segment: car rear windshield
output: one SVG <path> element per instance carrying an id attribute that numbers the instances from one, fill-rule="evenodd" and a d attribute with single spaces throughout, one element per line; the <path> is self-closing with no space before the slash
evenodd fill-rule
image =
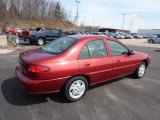
<path id="1" fill-rule="evenodd" d="M 56 40 L 54 40 L 51 42 L 42 47 L 41 47 L 43 51 L 54 54 L 59 54 L 64 52 L 76 43 L 77 40 L 74 38 L 67 37 L 63 37 L 61 38 L 60 38 Z"/>

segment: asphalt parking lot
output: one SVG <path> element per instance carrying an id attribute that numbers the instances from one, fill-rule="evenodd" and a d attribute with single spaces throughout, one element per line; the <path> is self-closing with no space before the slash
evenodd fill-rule
<path id="1" fill-rule="evenodd" d="M 0 95 L 0 120 L 159 120 L 160 118 L 160 56 L 160 47 L 155 47 L 148 45 L 147 48 L 144 44 L 140 46 L 138 44 L 133 44 L 128 42 L 131 49 L 138 51 L 144 52 L 150 55 L 152 60 L 150 65 L 147 70 L 145 76 L 141 79 L 135 79 L 131 77 L 126 77 L 117 79 L 94 87 L 89 90 L 82 100 L 74 103 L 67 103 L 60 94 L 40 95 L 32 95 L 25 93 L 19 89 L 16 83 L 14 76 L 14 70 L 17 64 L 17 59 L 19 52 L 29 49 L 35 48 L 38 46 L 31 46 L 25 43 L 16 48 L 6 50 L 6 52 L 0 53 L 0 88 L 1 86 Z"/>

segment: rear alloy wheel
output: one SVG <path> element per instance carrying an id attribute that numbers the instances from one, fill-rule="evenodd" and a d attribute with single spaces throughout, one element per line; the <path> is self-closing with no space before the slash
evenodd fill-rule
<path id="1" fill-rule="evenodd" d="M 85 95 L 87 90 L 88 90 L 88 83 L 86 79 L 86 78 L 79 76 L 75 77 L 74 77 L 69 80 L 66 84 L 64 91 L 65 98 L 70 102 L 74 102 L 79 100 Z"/>
<path id="2" fill-rule="evenodd" d="M 40 46 L 44 45 L 45 44 L 45 40 L 42 38 L 38 38 L 37 40 L 37 44 Z"/>
<path id="3" fill-rule="evenodd" d="M 142 78 L 144 76 L 146 69 L 146 63 L 145 62 L 141 62 L 138 68 L 135 73 L 135 77 L 138 78 Z"/>

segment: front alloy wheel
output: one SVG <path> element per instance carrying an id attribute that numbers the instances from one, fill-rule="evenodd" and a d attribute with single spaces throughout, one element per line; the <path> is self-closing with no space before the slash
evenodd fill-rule
<path id="1" fill-rule="evenodd" d="M 141 62 L 137 70 L 135 76 L 136 74 L 136 78 L 140 78 L 144 76 L 146 69 L 146 63 L 145 62 Z"/>
<path id="2" fill-rule="evenodd" d="M 68 101 L 73 102 L 80 100 L 85 94 L 88 88 L 88 83 L 86 79 L 83 77 L 79 76 L 77 77 L 71 78 L 67 83 L 65 87 L 65 91 L 63 92 L 65 92 L 65 96 Z"/>

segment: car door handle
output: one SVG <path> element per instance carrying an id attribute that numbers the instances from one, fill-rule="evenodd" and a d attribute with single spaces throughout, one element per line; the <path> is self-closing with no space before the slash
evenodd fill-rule
<path id="1" fill-rule="evenodd" d="M 87 63 L 83 63 L 82 66 L 85 67 L 89 67 L 90 65 L 90 63 L 88 61 Z"/>

